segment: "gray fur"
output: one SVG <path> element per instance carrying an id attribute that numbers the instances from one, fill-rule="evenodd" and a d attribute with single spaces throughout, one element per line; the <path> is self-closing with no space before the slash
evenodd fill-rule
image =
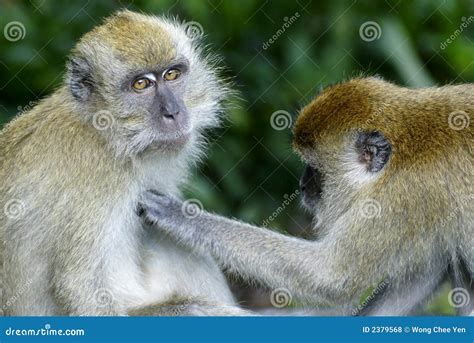
<path id="1" fill-rule="evenodd" d="M 0 209 L 0 232 L 2 267 L 2 307 L 5 315 L 128 315 L 173 315 L 163 310 L 172 299 L 181 299 L 180 308 L 186 315 L 234 315 L 247 313 L 237 307 L 223 274 L 210 254 L 199 255 L 162 234 L 146 230 L 135 211 L 141 195 L 146 189 L 153 188 L 176 194 L 186 179 L 189 168 L 201 155 L 204 130 L 219 124 L 219 116 L 228 88 L 216 75 L 216 69 L 202 55 L 198 44 L 186 36 L 184 27 L 176 21 L 124 11 L 106 20 L 104 24 L 84 36 L 74 50 L 63 85 L 57 92 L 11 122 L 0 132 Z M 162 105 L 144 108 L 155 97 L 134 94 L 126 85 L 130 85 L 133 73 L 153 70 L 159 73 L 170 64 L 181 61 L 185 57 L 189 69 L 181 81 L 169 85 L 169 93 L 187 109 L 179 114 L 187 116 L 189 137 L 179 138 L 180 128 L 173 127 L 176 140 L 167 136 L 160 118 Z M 98 122 L 98 114 L 111 122 Z M 21 210 L 16 212 L 12 201 L 16 201 Z"/>

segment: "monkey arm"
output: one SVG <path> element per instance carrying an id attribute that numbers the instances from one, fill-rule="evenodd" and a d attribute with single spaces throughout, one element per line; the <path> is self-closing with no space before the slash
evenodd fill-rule
<path id="1" fill-rule="evenodd" d="M 336 302 L 351 299 L 371 285 L 368 277 L 367 284 L 356 283 L 353 275 L 360 271 L 356 270 L 350 271 L 336 259 L 332 258 L 336 251 L 334 244 L 330 241 L 313 242 L 288 236 L 223 217 L 204 212 L 197 217 L 184 216 L 183 205 L 179 200 L 155 193 L 149 192 L 145 198 L 142 206 L 145 212 L 146 220 L 183 243 L 199 251 L 209 252 L 224 266 L 248 279 L 256 280 L 272 289 L 284 287 L 288 289 L 292 295 L 310 302 Z"/>

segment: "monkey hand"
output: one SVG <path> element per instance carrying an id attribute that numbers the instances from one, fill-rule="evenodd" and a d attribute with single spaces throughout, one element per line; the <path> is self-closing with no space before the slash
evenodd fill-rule
<path id="1" fill-rule="evenodd" d="M 199 215 L 200 207 L 191 204 L 187 201 L 184 202 L 177 198 L 171 195 L 161 193 L 153 190 L 148 190 L 139 204 L 137 212 L 139 216 L 143 218 L 146 224 L 156 227 L 162 230 L 172 232 L 178 230 L 183 226 L 187 226 L 189 220 L 193 218 L 193 216 Z"/>

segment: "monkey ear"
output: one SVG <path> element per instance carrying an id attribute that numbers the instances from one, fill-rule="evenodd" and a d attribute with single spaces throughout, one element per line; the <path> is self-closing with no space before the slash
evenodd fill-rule
<path id="1" fill-rule="evenodd" d="M 84 57 L 80 56 L 71 56 L 67 63 L 67 67 L 66 82 L 68 85 L 72 95 L 78 100 L 82 102 L 87 101 L 90 97 L 92 93 L 94 84 L 92 76 L 92 68 L 89 63 Z"/>
<path id="2" fill-rule="evenodd" d="M 392 148 L 390 143 L 383 135 L 383 134 L 377 131 L 365 131 L 361 132 L 358 132 L 355 145 L 359 158 L 359 162 L 366 166 L 368 172 L 378 172 L 385 166 L 391 154 Z"/>

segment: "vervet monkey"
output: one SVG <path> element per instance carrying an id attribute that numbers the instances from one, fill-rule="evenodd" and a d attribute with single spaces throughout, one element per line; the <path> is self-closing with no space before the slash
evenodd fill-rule
<path id="1" fill-rule="evenodd" d="M 203 56 L 199 42 L 186 34 L 185 26 L 173 20 L 121 10 L 84 36 L 71 53 L 64 83 L 55 93 L 9 123 L 0 134 L 0 201 L 1 209 L 0 228 L 4 273 L 2 277 L 4 290 L 2 308 L 6 315 L 213 315 L 241 314 L 245 312 L 237 307 L 222 272 L 209 254 L 196 255 L 192 250 L 181 246 L 161 233 L 146 230 L 136 212 L 139 195 L 151 188 L 177 195 L 191 165 L 202 151 L 204 130 L 217 125 L 228 87 L 217 75 L 213 62 Z"/>
<path id="2" fill-rule="evenodd" d="M 361 294 L 372 286 L 380 284 L 380 297 L 362 312 L 374 315 L 406 315 L 429 298 L 449 272 L 455 286 L 462 294 L 452 295 L 461 314 L 469 314 L 473 309 L 474 243 L 473 178 L 474 136 L 468 120 L 474 115 L 474 84 L 421 89 L 403 88 L 377 78 L 359 78 L 326 89 L 302 110 L 294 129 L 294 147 L 308 165 L 301 181 L 304 202 L 314 215 L 314 229 L 318 231 L 319 240 L 309 241 L 287 236 L 272 231 L 204 212 L 198 218 L 189 219 L 181 213 L 181 202 L 174 197 L 149 192 L 144 204 L 147 220 L 157 223 L 159 228 L 188 246 L 202 253 L 210 252 L 222 265 L 243 276 L 274 289 L 284 287 L 294 296 L 310 304 L 321 303 L 338 305 L 357 304 Z"/>

